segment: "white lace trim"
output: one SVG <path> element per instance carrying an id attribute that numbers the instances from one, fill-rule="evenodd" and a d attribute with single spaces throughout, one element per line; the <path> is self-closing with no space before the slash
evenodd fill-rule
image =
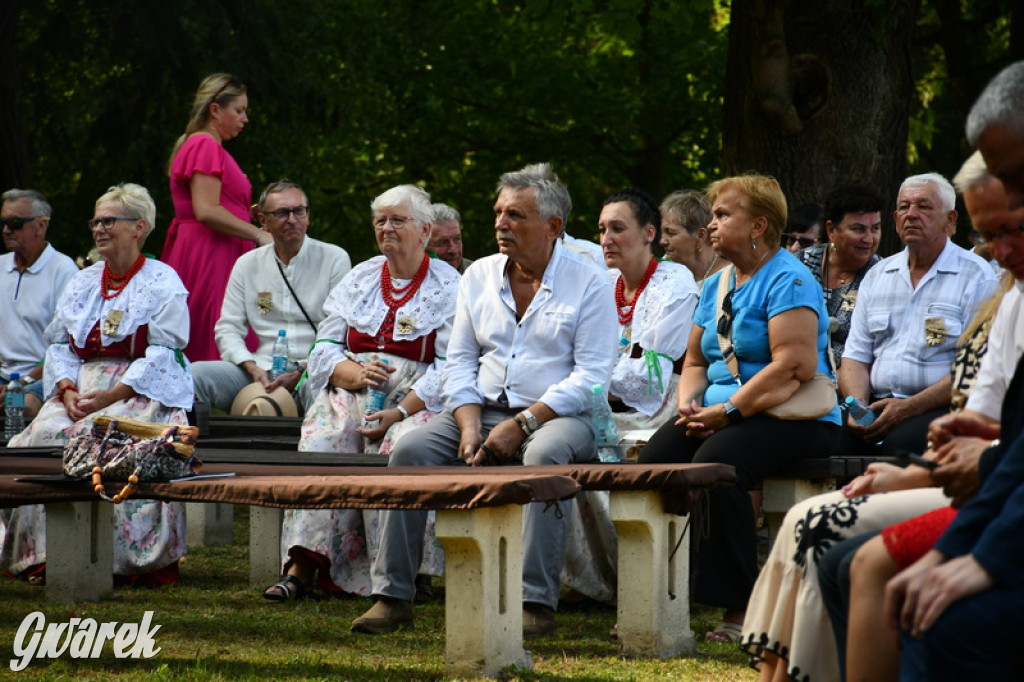
<path id="1" fill-rule="evenodd" d="M 385 256 L 377 256 L 361 263 L 351 270 L 331 294 L 325 304 L 325 310 L 330 313 L 336 311 L 356 330 L 365 334 L 375 334 L 383 322 L 388 309 L 383 299 L 380 286 L 380 274 L 385 260 Z M 407 319 L 411 324 L 411 333 L 402 335 L 401 340 L 415 340 L 442 326 L 454 313 L 460 275 L 457 270 L 438 259 L 431 259 L 429 269 L 424 281 L 412 299 L 396 311 L 396 320 Z"/>

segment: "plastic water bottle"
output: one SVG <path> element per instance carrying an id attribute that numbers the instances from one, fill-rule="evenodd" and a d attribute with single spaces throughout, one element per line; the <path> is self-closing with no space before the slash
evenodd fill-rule
<path id="1" fill-rule="evenodd" d="M 591 418 L 597 444 L 599 459 L 603 462 L 621 462 L 619 447 L 620 438 L 613 414 L 604 393 L 604 388 L 602 384 L 596 384 L 592 386 L 592 403 Z"/>
<path id="2" fill-rule="evenodd" d="M 863 426 L 868 426 L 876 419 L 876 415 L 872 409 L 857 399 L 853 396 L 847 396 L 844 401 L 848 409 L 849 413 L 857 423 Z"/>
<path id="3" fill-rule="evenodd" d="M 24 418 L 25 402 L 24 392 L 19 373 L 11 372 L 10 381 L 7 386 L 5 396 L 5 439 L 9 440 L 25 428 Z"/>
<path id="4" fill-rule="evenodd" d="M 271 370 L 269 373 L 271 380 L 275 380 L 287 371 L 287 366 L 289 355 L 288 343 L 286 336 L 286 331 L 282 329 L 278 331 L 278 336 L 275 342 L 272 353 L 273 357 Z"/>
<path id="5" fill-rule="evenodd" d="M 364 416 L 384 409 L 388 393 L 388 381 L 384 380 L 379 386 L 367 386 L 367 396 L 364 408 Z M 386 366 L 390 363 L 383 357 L 379 357 L 378 362 Z M 364 426 L 373 424 L 376 422 L 367 422 L 364 418 Z"/>

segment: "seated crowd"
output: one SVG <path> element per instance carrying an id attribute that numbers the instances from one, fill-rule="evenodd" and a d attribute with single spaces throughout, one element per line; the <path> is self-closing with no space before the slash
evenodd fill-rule
<path id="1" fill-rule="evenodd" d="M 463 257 L 460 214 L 415 185 L 392 186 L 369 203 L 378 255 L 353 267 L 346 251 L 308 236 L 311 205 L 303 188 L 288 179 L 270 183 L 252 209 L 265 244 L 233 259 L 210 338 L 198 339 L 189 291 L 175 270 L 141 251 L 155 224 L 156 207 L 147 189 L 127 182 L 103 193 L 88 224 L 101 261 L 80 271 L 46 241 L 51 208 L 39 192 L 13 189 L 0 196 L 4 243 L 0 288 L 16 312 L 0 331 L 0 394 L 16 373 L 30 398 L 30 423 L 8 447 L 61 444 L 89 429 L 100 413 L 182 425 L 192 407 L 301 416 L 300 452 L 379 453 L 392 465 L 568 464 L 599 460 L 590 414 L 594 391 L 605 392 L 619 430 L 652 432 L 638 459 L 642 463 L 718 462 L 734 466 L 739 482 L 710 492 L 708 524 L 693 561 L 694 600 L 724 610 L 708 640 L 739 643 L 764 680 L 1008 679 L 1021 672 L 1012 641 L 1024 562 L 1015 542 L 1024 507 L 1024 442 L 1018 439 L 1024 250 L 1020 212 L 1024 205 L 1024 62 L 1002 72 L 974 105 L 967 136 L 978 149 L 951 183 L 936 172 L 910 176 L 894 192 L 893 222 L 903 250 L 879 259 L 883 195 L 864 182 L 848 182 L 791 215 L 778 181 L 755 173 L 719 179 L 702 192 L 673 192 L 660 204 L 637 188 L 606 197 L 596 227 L 601 247 L 566 234 L 573 199 L 550 165 L 539 163 L 500 176 L 494 206 L 497 252 L 472 261 Z M 443 573 L 444 556 L 426 511 L 288 510 L 282 531 L 282 578 L 262 595 L 279 603 L 317 593 L 373 596 L 373 606 L 351 624 L 355 632 L 382 634 L 414 626 L 414 603 L 430 598 L 430 577 Z M 563 589 L 604 602 L 615 600 L 615 538 L 606 493 L 590 492 L 556 510 L 536 502 L 525 507 L 523 525 L 523 636 L 551 634 Z M 923 452 L 923 459 L 905 467 L 877 462 L 841 490 L 809 499 L 791 508 L 761 571 L 756 557 L 760 482 L 797 460 L 843 454 L 898 456 Z M 184 548 L 184 508 L 179 504 L 132 499 L 115 509 L 115 572 L 121 581 L 174 584 Z M 45 581 L 45 511 L 40 505 L 0 510 L 0 567 L 17 578 Z M 999 267 L 953 243 L 960 191 L 976 235 Z M 288 342 L 284 367 L 274 365 L 275 343 Z M 188 348 L 216 347 L 219 360 L 203 352 L 191 363 Z M 970 628 L 974 615 L 1000 626 Z"/>

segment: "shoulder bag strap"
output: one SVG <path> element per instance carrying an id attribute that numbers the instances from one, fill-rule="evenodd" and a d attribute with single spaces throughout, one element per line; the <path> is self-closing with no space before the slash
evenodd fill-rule
<path id="1" fill-rule="evenodd" d="M 728 338 L 719 332 L 721 328 L 720 322 L 723 314 L 722 308 L 724 300 L 728 293 L 734 269 L 734 266 L 730 264 L 721 270 L 717 291 L 716 318 L 716 329 L 719 346 L 729 371 L 734 377 L 738 385 L 742 385 L 735 350 L 731 340 L 731 324 L 730 327 L 730 334 Z"/>
<path id="2" fill-rule="evenodd" d="M 302 313 L 306 320 L 310 325 L 313 331 L 315 336 L 317 332 L 317 328 L 306 311 L 300 300 L 289 281 L 279 260 L 275 257 L 274 259 L 280 273 L 288 289 L 298 305 Z"/>

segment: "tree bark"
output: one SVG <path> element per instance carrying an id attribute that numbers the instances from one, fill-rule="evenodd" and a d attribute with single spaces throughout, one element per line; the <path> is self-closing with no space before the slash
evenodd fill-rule
<path id="1" fill-rule="evenodd" d="M 860 180 L 872 183 L 881 191 L 888 204 L 883 216 L 882 254 L 898 250 L 899 242 L 892 227 L 891 215 L 899 185 L 905 176 L 909 110 L 912 94 L 911 48 L 918 2 L 909 0 L 878 4 L 868 0 L 752 0 L 732 4 L 724 103 L 723 170 L 726 175 L 755 171 L 776 176 L 792 208 L 808 202 L 821 202 L 830 190 L 844 181 Z"/>

